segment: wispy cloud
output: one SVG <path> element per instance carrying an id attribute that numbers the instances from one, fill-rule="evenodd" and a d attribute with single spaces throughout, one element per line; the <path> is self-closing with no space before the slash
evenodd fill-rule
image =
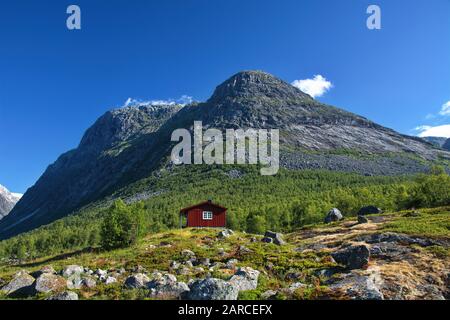
<path id="1" fill-rule="evenodd" d="M 177 104 L 182 105 L 186 105 L 191 103 L 194 101 L 193 97 L 186 95 L 182 95 L 181 97 L 177 99 L 157 100 L 144 100 L 132 98 L 128 98 L 123 106 L 127 107 L 132 106 L 151 105 L 155 106 L 164 105 L 175 105 Z"/>
<path id="2" fill-rule="evenodd" d="M 450 116 L 450 101 L 448 101 L 444 104 L 443 104 L 439 113 L 442 116 Z"/>
<path id="3" fill-rule="evenodd" d="M 434 126 L 424 125 L 416 127 L 414 130 L 418 135 L 420 137 L 441 137 L 450 138 L 450 124 L 445 124 L 447 125 L 442 125 Z"/>
<path id="4" fill-rule="evenodd" d="M 292 85 L 296 87 L 302 91 L 308 94 L 314 98 L 322 96 L 324 94 L 333 87 L 333 84 L 321 75 L 316 75 L 311 79 L 296 80 L 292 82 Z"/>

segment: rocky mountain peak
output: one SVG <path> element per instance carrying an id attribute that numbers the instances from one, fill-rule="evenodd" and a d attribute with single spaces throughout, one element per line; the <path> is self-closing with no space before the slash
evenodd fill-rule
<path id="1" fill-rule="evenodd" d="M 159 128 L 165 121 L 182 108 L 182 106 L 174 104 L 164 105 L 146 105 L 131 106 L 115 109 L 107 112 L 96 121 L 85 133 L 80 143 L 80 148 L 88 148 L 97 150 L 101 150 L 112 147 L 118 143 L 132 139 L 136 136 L 152 132 Z"/>
<path id="2" fill-rule="evenodd" d="M 217 87 L 208 102 L 215 102 L 229 99 L 244 98 L 275 98 L 302 100 L 313 100 L 310 96 L 286 82 L 268 73 L 261 71 L 243 71 L 234 75 Z"/>
<path id="3" fill-rule="evenodd" d="M 1 219 L 8 214 L 19 200 L 20 200 L 21 196 L 20 194 L 10 192 L 8 189 L 0 184 L 0 219 Z"/>

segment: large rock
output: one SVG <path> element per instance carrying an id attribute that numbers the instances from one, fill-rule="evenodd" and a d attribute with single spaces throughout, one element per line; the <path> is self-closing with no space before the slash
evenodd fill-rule
<path id="1" fill-rule="evenodd" d="M 369 248 L 365 245 L 356 245 L 354 246 L 349 246 L 333 253 L 332 254 L 333 259 L 338 263 L 344 265 L 348 269 L 358 269 L 362 268 L 368 264 L 370 256 L 370 252 Z"/>
<path id="2" fill-rule="evenodd" d="M 47 266 L 44 266 L 40 269 L 39 270 L 32 273 L 30 274 L 35 278 L 36 278 L 45 273 L 56 274 L 56 272 L 54 268 L 50 265 L 45 265 Z"/>
<path id="3" fill-rule="evenodd" d="M 178 282 L 176 276 L 169 274 L 165 274 L 160 277 L 155 279 L 148 283 L 148 287 L 151 291 L 150 295 L 155 298 L 160 299 L 178 299 L 183 295 L 190 290 L 187 284 L 183 282 Z"/>
<path id="4" fill-rule="evenodd" d="M 231 278 L 228 282 L 238 288 L 239 291 L 253 290 L 257 288 L 258 282 L 258 278 L 260 274 L 260 272 L 249 267 L 241 267 Z"/>
<path id="5" fill-rule="evenodd" d="M 272 239 L 271 243 L 272 241 L 274 244 L 281 245 L 285 244 L 285 242 L 282 237 L 282 234 L 271 231 L 266 231 L 264 235 L 264 236 L 263 240 L 266 239 L 264 242 L 269 242 L 267 239 Z"/>
<path id="6" fill-rule="evenodd" d="M 79 289 L 81 288 L 83 284 L 83 280 L 80 275 L 81 274 L 73 274 L 67 278 L 67 288 L 70 289 Z"/>
<path id="7" fill-rule="evenodd" d="M 348 298 L 356 300 L 383 300 L 384 296 L 381 290 L 382 282 L 381 278 L 378 274 L 364 275 L 357 274 L 352 272 L 348 274 L 343 274 L 339 277 L 331 278 L 329 282 L 329 289 L 331 289 L 334 295 L 338 294 L 342 295 L 344 299 Z"/>
<path id="8" fill-rule="evenodd" d="M 334 208 L 330 210 L 325 218 L 324 222 L 327 223 L 329 223 L 339 221 L 343 219 L 343 216 L 339 209 L 335 208 Z"/>
<path id="9" fill-rule="evenodd" d="M 34 291 L 37 293 L 45 293 L 62 291 L 62 290 L 66 289 L 67 285 L 67 280 L 64 278 L 60 276 L 52 274 L 43 274 L 37 278 L 33 286 Z"/>
<path id="10" fill-rule="evenodd" d="M 82 266 L 76 265 L 68 265 L 70 266 L 66 266 L 62 271 L 62 275 L 65 277 L 68 277 L 75 274 L 80 274 L 84 272 L 84 268 Z"/>
<path id="11" fill-rule="evenodd" d="M 382 213 L 382 211 L 381 209 L 371 205 L 370 206 L 366 206 L 361 208 L 358 212 L 359 217 L 360 216 L 372 214 L 378 214 Z"/>
<path id="12" fill-rule="evenodd" d="M 150 278 L 146 275 L 142 273 L 138 273 L 128 277 L 125 281 L 125 287 L 132 289 L 134 289 L 145 288 L 150 281 Z"/>
<path id="13" fill-rule="evenodd" d="M 11 281 L 0 290 L 8 295 L 17 296 L 24 296 L 29 295 L 32 291 L 32 285 L 35 281 L 35 279 L 25 271 L 21 271 L 16 273 Z"/>
<path id="14" fill-rule="evenodd" d="M 190 291 L 184 294 L 182 297 L 189 300 L 237 300 L 239 289 L 234 285 L 221 279 L 211 278 L 201 280 L 196 280 L 190 284 Z"/>
<path id="15" fill-rule="evenodd" d="M 70 291 L 63 291 L 65 292 L 58 293 L 48 298 L 48 300 L 61 300 L 65 301 L 72 300 L 78 300 L 78 294 L 74 292 Z"/>

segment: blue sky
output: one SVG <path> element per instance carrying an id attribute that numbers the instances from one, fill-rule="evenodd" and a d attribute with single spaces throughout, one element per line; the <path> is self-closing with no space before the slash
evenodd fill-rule
<path id="1" fill-rule="evenodd" d="M 82 0 L 62 1 L 47 0 L 31 1 L 16 0 L 0 3 L 0 127 L 2 134 L 0 141 L 0 182 L 14 192 L 24 192 L 61 153 L 77 146 L 85 129 L 107 110 L 122 105 L 130 97 L 138 99 L 177 99 L 185 94 L 200 100 L 206 100 L 217 85 L 236 72 L 249 69 L 264 70 L 290 82 L 320 75 L 332 83 L 332 88 L 316 99 L 365 116 L 381 124 L 407 134 L 418 134 L 412 130 L 419 126 L 434 127 L 450 123 L 450 115 L 438 114 L 450 98 L 450 0 L 387 1 L 263 0 L 172 0 L 156 1 Z M 66 28 L 66 8 L 71 4 L 79 5 L 82 12 L 82 30 L 70 31 Z M 382 30 L 371 31 L 366 28 L 366 9 L 371 4 L 378 4 L 382 11 Z"/>

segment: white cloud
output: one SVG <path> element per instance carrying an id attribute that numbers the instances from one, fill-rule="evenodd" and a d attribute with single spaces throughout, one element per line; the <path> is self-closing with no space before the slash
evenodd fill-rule
<path id="1" fill-rule="evenodd" d="M 182 105 L 186 105 L 191 103 L 194 101 L 193 97 L 186 95 L 182 95 L 181 97 L 177 99 L 159 100 L 142 100 L 138 99 L 130 98 L 127 99 L 124 105 L 125 107 L 134 106 L 150 105 L 154 106 L 167 105 L 173 105 L 177 104 Z"/>
<path id="2" fill-rule="evenodd" d="M 417 132 L 419 137 L 443 137 L 450 138 L 450 124 L 445 124 L 447 125 L 431 126 L 425 125 L 416 127 L 414 130 Z"/>
<path id="3" fill-rule="evenodd" d="M 442 104 L 441 111 L 439 113 L 440 115 L 445 116 L 450 116 L 450 101 L 446 102 L 443 106 Z"/>
<path id="4" fill-rule="evenodd" d="M 296 87 L 302 91 L 312 96 L 313 98 L 322 96 L 326 92 L 333 87 L 333 84 L 321 75 L 315 75 L 313 79 L 294 80 L 291 84 Z"/>

